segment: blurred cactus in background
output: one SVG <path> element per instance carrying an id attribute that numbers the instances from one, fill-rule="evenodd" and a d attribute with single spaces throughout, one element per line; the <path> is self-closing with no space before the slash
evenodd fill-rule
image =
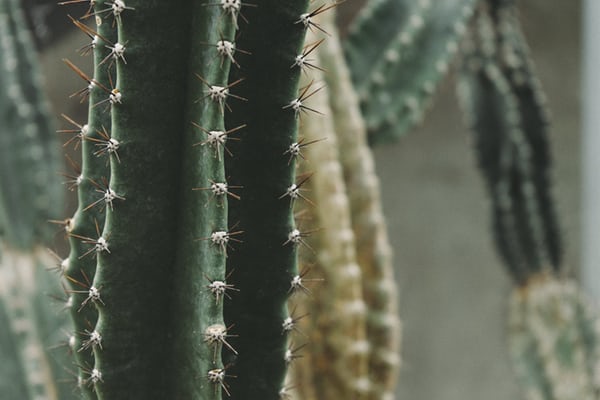
<path id="1" fill-rule="evenodd" d="M 510 304 L 510 352 L 528 399 L 562 400 L 599 398 L 597 319 L 575 282 L 567 279 L 562 265 L 560 236 L 551 194 L 548 126 L 543 95 L 530 61 L 512 0 L 372 0 L 361 9 L 345 38 L 340 37 L 334 18 L 342 2 L 206 0 L 201 1 L 117 0 L 73 0 L 60 3 L 87 42 L 78 51 L 94 59 L 91 73 L 65 57 L 64 62 L 83 86 L 70 97 L 89 104 L 86 122 L 62 113 L 64 146 L 80 153 L 81 165 L 67 157 L 74 172 L 66 174 L 68 188 L 77 192 L 78 209 L 65 220 L 59 177 L 61 153 L 43 94 L 33 45 L 20 0 L 0 0 L 0 105 L 2 124 L 0 135 L 0 348 L 7 361 L 0 368 L 0 397 L 20 399 L 368 399 L 393 400 L 400 361 L 400 325 L 391 251 L 380 200 L 380 186 L 368 144 L 396 140 L 422 119 L 438 86 L 459 54 L 458 92 L 475 137 L 477 159 L 490 193 L 496 246 L 516 285 Z M 47 252 L 57 223 L 66 234 L 71 249 L 66 257 Z M 58 280 L 44 269 L 58 271 Z"/>

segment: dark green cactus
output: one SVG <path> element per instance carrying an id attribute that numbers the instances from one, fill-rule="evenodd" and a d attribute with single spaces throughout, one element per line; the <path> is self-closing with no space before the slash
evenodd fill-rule
<path id="1" fill-rule="evenodd" d="M 295 227 L 290 202 L 279 198 L 294 183 L 295 167 L 293 144 L 297 142 L 298 114 L 305 108 L 297 99 L 300 67 L 292 68 L 311 22 L 306 2 L 290 5 L 264 2 L 247 7 L 239 1 L 166 3 L 158 1 L 95 2 L 87 15 L 95 16 L 95 29 L 76 23 L 89 37 L 99 37 L 94 46 L 95 70 L 91 77 L 68 61 L 68 65 L 90 85 L 90 113 L 82 147 L 82 174 L 78 188 L 80 204 L 70 229 L 72 248 L 67 274 L 72 298 L 80 384 L 87 398 L 126 398 L 131 392 L 140 397 L 220 398 L 222 392 L 237 398 L 273 398 L 282 390 L 288 336 L 295 323 L 286 306 L 291 279 L 296 273 L 296 247 L 301 237 Z M 235 294 L 226 314 L 231 323 L 225 326 L 222 308 L 233 290 Z M 237 214 L 228 219 L 228 198 L 239 205 Z M 261 52 L 267 39 L 280 41 L 274 48 Z M 254 259 L 266 273 L 263 277 L 249 261 Z M 257 359 L 264 359 L 266 368 L 259 370 L 254 365 Z M 225 266 L 227 255 L 232 268 L 230 282 Z M 234 360 L 223 366 L 221 351 Z M 241 30 L 239 43 L 235 43 L 240 13 Z M 233 256 L 251 252 L 243 262 Z M 225 174 L 225 160 L 235 160 Z M 253 90 L 256 86 L 268 88 L 264 93 Z"/>
<path id="2" fill-rule="evenodd" d="M 531 275 L 548 268 L 558 272 L 560 268 L 561 245 L 550 190 L 549 174 L 550 162 L 548 143 L 548 127 L 541 89 L 532 70 L 525 43 L 520 34 L 511 2 L 505 2 L 499 7 L 482 8 L 478 14 L 473 39 L 465 46 L 469 52 L 464 59 L 461 77 L 460 90 L 469 119 L 476 137 L 479 163 L 492 196 L 494 212 L 494 228 L 500 253 L 517 283 L 524 283 Z"/>
<path id="3" fill-rule="evenodd" d="M 598 374 L 600 359 L 598 347 L 598 318 L 574 281 L 565 279 L 564 267 L 561 263 L 561 243 L 551 195 L 549 173 L 551 162 L 549 154 L 547 113 L 543 93 L 533 71 L 526 44 L 521 33 L 514 1 L 489 1 L 480 3 L 470 40 L 465 44 L 465 54 L 460 74 L 459 93 L 474 133 L 479 164 L 492 198 L 493 220 L 497 248 L 516 285 L 510 304 L 509 329 L 510 354 L 527 399 L 561 400 L 596 399 L 599 393 Z"/>

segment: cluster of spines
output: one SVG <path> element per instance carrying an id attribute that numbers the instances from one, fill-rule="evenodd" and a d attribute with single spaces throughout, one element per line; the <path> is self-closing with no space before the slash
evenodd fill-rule
<path id="1" fill-rule="evenodd" d="M 466 31 L 466 24 L 472 15 L 475 1 L 471 0 L 464 0 L 441 2 L 424 0 L 416 2 L 379 2 L 369 5 L 377 8 L 356 22 L 352 30 L 346 45 L 346 51 L 354 80 L 361 98 L 361 103 L 372 142 L 396 139 L 421 120 L 425 110 L 438 84 L 446 74 L 453 56 L 457 53 L 459 41 Z M 392 12 L 403 7 L 409 10 L 405 14 L 403 23 L 399 24 L 387 15 L 383 18 L 380 14 L 385 11 Z M 379 51 L 374 61 L 364 56 L 373 50 L 365 50 L 365 46 L 377 47 Z M 380 21 L 388 21 L 394 24 L 393 28 L 380 27 Z M 365 43 L 367 37 L 372 44 L 373 37 L 377 38 L 378 47 Z"/>
<path id="2" fill-rule="evenodd" d="M 499 251 L 516 282 L 521 285 L 526 283 L 529 277 L 547 269 L 560 273 L 560 240 L 550 192 L 549 173 L 550 162 L 547 138 L 547 118 L 541 90 L 532 70 L 523 39 L 519 32 L 513 3 L 509 2 L 497 7 L 483 2 L 478 13 L 474 30 L 474 39 L 465 44 L 466 55 L 459 88 L 467 113 L 467 117 L 475 132 L 479 163 L 493 198 L 494 230 Z"/>

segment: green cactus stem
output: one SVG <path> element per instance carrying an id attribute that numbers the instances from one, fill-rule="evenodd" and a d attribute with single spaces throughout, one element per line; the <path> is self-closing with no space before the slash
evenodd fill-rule
<path id="1" fill-rule="evenodd" d="M 318 55 L 322 66 L 327 72 L 325 76 L 330 95 L 329 99 L 339 147 L 339 155 L 349 200 L 352 222 L 352 227 L 355 236 L 357 259 L 362 271 L 363 296 L 367 307 L 367 336 L 370 343 L 369 366 L 369 373 L 371 384 L 370 399 L 379 399 L 393 398 L 400 361 L 400 350 L 401 328 L 398 315 L 397 296 L 392 260 L 392 253 L 381 205 L 379 183 L 375 170 L 373 156 L 368 146 L 366 127 L 360 111 L 358 98 L 351 83 L 349 71 L 344 59 L 341 44 L 334 28 L 332 16 L 326 15 L 323 19 L 323 27 L 331 33 L 331 37 L 318 48 Z"/>
<path id="2" fill-rule="evenodd" d="M 507 36 L 517 31 L 510 9 L 502 11 L 483 5 L 478 14 L 475 40 L 465 46 L 467 54 L 460 77 L 459 90 L 470 123 L 475 133 L 479 163 L 493 198 L 494 228 L 498 249 L 516 282 L 525 283 L 529 275 L 548 268 L 559 272 L 561 249 L 557 223 L 551 199 L 548 175 L 550 166 L 547 141 L 547 126 L 543 104 L 539 100 L 541 95 L 539 86 L 533 77 L 530 62 L 524 58 L 526 51 L 522 40 Z M 495 45 L 496 41 L 504 45 L 498 49 Z M 516 79 L 518 73 L 522 79 Z"/>
<path id="3" fill-rule="evenodd" d="M 277 399 L 283 383 L 286 367 L 284 358 L 288 343 L 288 335 L 293 332 L 300 314 L 288 313 L 286 305 L 292 278 L 297 274 L 296 248 L 304 241 L 302 227 L 296 228 L 290 196 L 283 196 L 295 181 L 295 166 L 302 146 L 298 145 L 297 132 L 298 121 L 310 105 L 310 98 L 306 99 L 317 87 L 298 90 L 300 67 L 295 65 L 296 57 L 301 54 L 306 28 L 314 29 L 313 10 L 307 12 L 308 1 L 283 2 L 276 0 L 263 0 L 252 2 L 257 7 L 247 7 L 241 11 L 250 24 L 240 23 L 239 47 L 252 55 L 241 54 L 239 60 L 240 68 L 232 69 L 230 81 L 245 78 L 236 88 L 235 93 L 248 101 L 232 103 L 232 112 L 226 119 L 228 130 L 246 123 L 247 127 L 240 132 L 240 141 L 231 144 L 230 149 L 234 157 L 226 159 L 226 170 L 232 184 L 243 186 L 242 200 L 230 203 L 229 225 L 244 231 L 243 243 L 236 243 L 227 260 L 232 282 L 239 290 L 227 305 L 225 316 L 228 326 L 234 324 L 238 338 L 232 338 L 232 343 L 239 355 L 230 359 L 230 373 L 238 378 L 231 380 L 231 394 L 233 399 Z"/>
<path id="4" fill-rule="evenodd" d="M 361 99 L 362 107 L 372 143 L 395 140 L 421 120 L 438 84 L 446 74 L 453 56 L 457 53 L 459 41 L 466 31 L 466 24 L 472 15 L 476 0 L 459 0 L 437 1 L 422 0 L 422 1 L 399 1 L 375 2 L 369 5 L 373 10 L 357 20 L 347 41 L 346 50 L 353 78 Z M 402 16 L 396 19 L 384 13 L 397 13 L 404 9 Z M 364 47 L 374 47 L 378 49 L 376 58 L 372 54 L 375 50 L 367 51 Z"/>
<path id="5" fill-rule="evenodd" d="M 107 68 L 115 67 L 113 86 L 109 87 L 102 105 L 110 109 L 112 120 L 110 138 L 119 142 L 118 157 L 110 157 L 111 172 L 104 194 L 106 217 L 103 232 L 87 240 L 89 257 L 98 257 L 96 275 L 85 291 L 86 297 L 79 307 L 97 307 L 99 316 L 94 330 L 102 339 L 102 345 L 93 346 L 96 363 L 88 370 L 86 383 L 92 385 L 99 398 L 124 398 L 133 393 L 139 398 L 165 397 L 174 394 L 182 398 L 219 398 L 225 384 L 222 380 L 222 368 L 214 344 L 206 340 L 206 327 L 223 321 L 220 306 L 207 288 L 207 280 L 224 279 L 226 243 L 230 236 L 226 233 L 215 240 L 212 234 L 227 232 L 225 199 L 211 199 L 211 192 L 192 193 L 191 189 L 210 186 L 209 179 L 223 184 L 223 148 L 210 140 L 211 131 L 221 129 L 225 103 L 227 64 L 223 66 L 215 45 L 218 37 L 233 41 L 231 16 L 217 4 L 180 1 L 175 4 L 158 1 L 129 1 L 105 4 L 104 11 L 96 11 L 118 27 L 118 38 L 112 46 Z"/>

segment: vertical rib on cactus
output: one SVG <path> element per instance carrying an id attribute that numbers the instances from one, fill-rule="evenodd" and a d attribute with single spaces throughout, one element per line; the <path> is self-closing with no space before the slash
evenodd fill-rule
<path id="1" fill-rule="evenodd" d="M 330 94 L 329 98 L 339 147 L 339 155 L 349 199 L 352 218 L 352 227 L 356 240 L 357 260 L 363 272 L 362 282 L 364 299 L 367 305 L 367 336 L 370 342 L 369 371 L 372 386 L 369 398 L 374 399 L 393 398 L 400 358 L 399 354 L 401 330 L 397 306 L 397 295 L 392 260 L 392 253 L 387 234 L 380 198 L 379 181 L 375 173 L 373 156 L 368 146 L 366 128 L 360 112 L 358 97 L 354 91 L 339 39 L 335 30 L 332 16 L 328 15 L 323 18 L 324 28 L 333 35 L 318 49 L 319 59 L 327 73 L 325 77 Z"/>
<path id="2" fill-rule="evenodd" d="M 97 321 L 97 310 L 94 306 L 80 307 L 89 295 L 85 286 L 93 282 L 96 268 L 96 260 L 93 254 L 84 255 L 90 251 L 90 244 L 84 243 L 82 238 L 97 239 L 103 228 L 105 215 L 104 210 L 107 206 L 102 199 L 103 193 L 98 191 L 109 177 L 109 158 L 116 157 L 106 152 L 98 153 L 104 139 L 102 135 L 111 131 L 110 113 L 106 111 L 103 105 L 95 105 L 106 99 L 106 94 L 100 85 L 110 89 L 112 79 L 106 64 L 100 64 L 110 53 L 109 45 L 102 38 L 112 42 L 116 42 L 116 31 L 108 15 L 100 13 L 95 18 L 95 30 L 101 37 L 93 48 L 94 68 L 92 79 L 98 84 L 92 85 L 89 94 L 88 121 L 84 123 L 78 122 L 82 127 L 76 135 L 80 135 L 81 161 L 81 174 L 76 178 L 78 207 L 71 220 L 69 234 L 70 253 L 67 261 L 65 273 L 70 294 L 70 311 L 73 321 L 73 352 L 78 371 L 79 387 L 86 399 L 97 399 L 92 385 L 83 383 L 90 377 L 88 372 L 95 364 L 92 349 L 82 349 L 83 342 L 89 338 L 88 332 L 93 331 Z M 102 0 L 95 2 L 93 11 L 97 12 L 109 6 Z M 90 206 L 99 201 L 98 205 Z"/>
<path id="3" fill-rule="evenodd" d="M 355 239 L 351 224 L 350 206 L 345 187 L 342 168 L 338 158 L 337 141 L 329 100 L 329 88 L 324 88 L 311 98 L 311 105 L 325 115 L 308 115 L 302 120 L 301 135 L 308 142 L 326 139 L 316 145 L 306 148 L 305 155 L 316 171 L 308 183 L 311 196 L 319 207 L 314 211 L 318 226 L 325 228 L 314 234 L 318 263 L 313 273 L 324 279 L 315 302 L 307 307 L 314 324 L 310 329 L 311 334 L 309 345 L 313 350 L 312 381 L 320 398 L 335 399 L 367 399 L 371 386 L 368 368 L 368 343 L 366 339 L 365 323 L 367 312 L 362 293 L 362 274 L 356 259 Z M 317 70 L 310 75 L 322 85 L 323 74 Z M 309 43 L 314 40 L 309 36 Z"/>
<path id="4" fill-rule="evenodd" d="M 115 16 L 111 7 L 103 14 L 109 22 L 114 19 L 118 29 L 118 42 L 126 47 L 124 55 L 127 64 L 121 59 L 115 60 L 116 67 L 115 96 L 111 105 L 112 121 L 111 137 L 119 141 L 119 159 L 111 158 L 110 188 L 121 197 L 105 208 L 106 218 L 101 238 L 96 244 L 98 263 L 93 283 L 99 297 L 90 298 L 86 307 L 97 305 L 99 314 L 96 330 L 102 335 L 102 348 L 94 349 L 96 362 L 89 378 L 100 398 L 114 399 L 127 398 L 133 394 L 138 398 L 169 398 L 169 380 L 176 371 L 165 369 L 165 360 L 169 359 L 168 332 L 170 321 L 170 291 L 177 290 L 173 281 L 174 261 L 178 243 L 177 233 L 181 171 L 182 132 L 186 132 L 190 121 L 184 119 L 186 90 L 189 76 L 187 57 L 189 51 L 191 3 L 186 1 L 133 0 L 117 4 L 128 7 Z"/>
<path id="5" fill-rule="evenodd" d="M 225 88 L 228 84 L 231 59 L 217 44 L 227 46 L 227 42 L 232 43 L 234 50 L 236 19 L 222 10 L 220 6 L 209 6 L 200 2 L 194 2 L 190 35 L 192 39 L 188 64 L 188 89 L 182 151 L 183 157 L 181 180 L 181 195 L 178 237 L 179 241 L 174 274 L 171 339 L 174 345 L 170 369 L 179 371 L 178 381 L 169 395 L 174 398 L 189 399 L 221 399 L 223 389 L 229 385 L 229 377 L 222 383 L 209 379 L 209 372 L 216 374 L 223 370 L 221 350 L 228 351 L 229 338 L 218 336 L 222 334 L 229 335 L 223 320 L 223 306 L 229 294 L 219 292 L 219 287 L 209 285 L 221 282 L 226 285 L 225 260 L 230 247 L 227 241 L 223 244 L 214 241 L 212 235 L 231 231 L 227 219 L 228 197 L 236 190 L 228 188 L 224 170 L 224 162 L 229 144 L 210 141 L 215 132 L 224 132 L 224 113 L 227 106 L 212 99 L 207 93 L 209 86 Z M 237 136 L 237 131 L 228 135 Z"/>
<path id="6" fill-rule="evenodd" d="M 232 104 L 233 112 L 226 118 L 227 128 L 233 128 L 243 124 L 248 125 L 240 134 L 240 140 L 229 147 L 234 156 L 226 161 L 226 168 L 232 184 L 243 185 L 243 199 L 230 203 L 229 226 L 237 224 L 244 232 L 243 243 L 238 243 L 229 255 L 228 268 L 232 272 L 231 279 L 239 290 L 228 305 L 225 316 L 228 325 L 234 324 L 239 338 L 232 338 L 232 344 L 240 354 L 232 359 L 231 374 L 237 378 L 230 380 L 232 399 L 276 399 L 285 375 L 284 355 L 288 337 L 282 326 L 288 315 L 286 304 L 291 278 L 297 274 L 296 257 L 296 245 L 291 239 L 298 238 L 289 198 L 279 198 L 295 181 L 295 159 L 288 151 L 291 145 L 297 142 L 297 115 L 290 103 L 298 97 L 299 68 L 293 66 L 296 57 L 301 51 L 306 29 L 300 18 L 308 8 L 308 1 L 283 2 L 278 0 L 253 1 L 256 7 L 245 7 L 242 12 L 249 24 L 240 23 L 239 48 L 252 53 L 239 58 L 240 69 L 232 69 L 232 81 L 245 78 L 236 88 L 235 93 L 249 101 Z"/>

